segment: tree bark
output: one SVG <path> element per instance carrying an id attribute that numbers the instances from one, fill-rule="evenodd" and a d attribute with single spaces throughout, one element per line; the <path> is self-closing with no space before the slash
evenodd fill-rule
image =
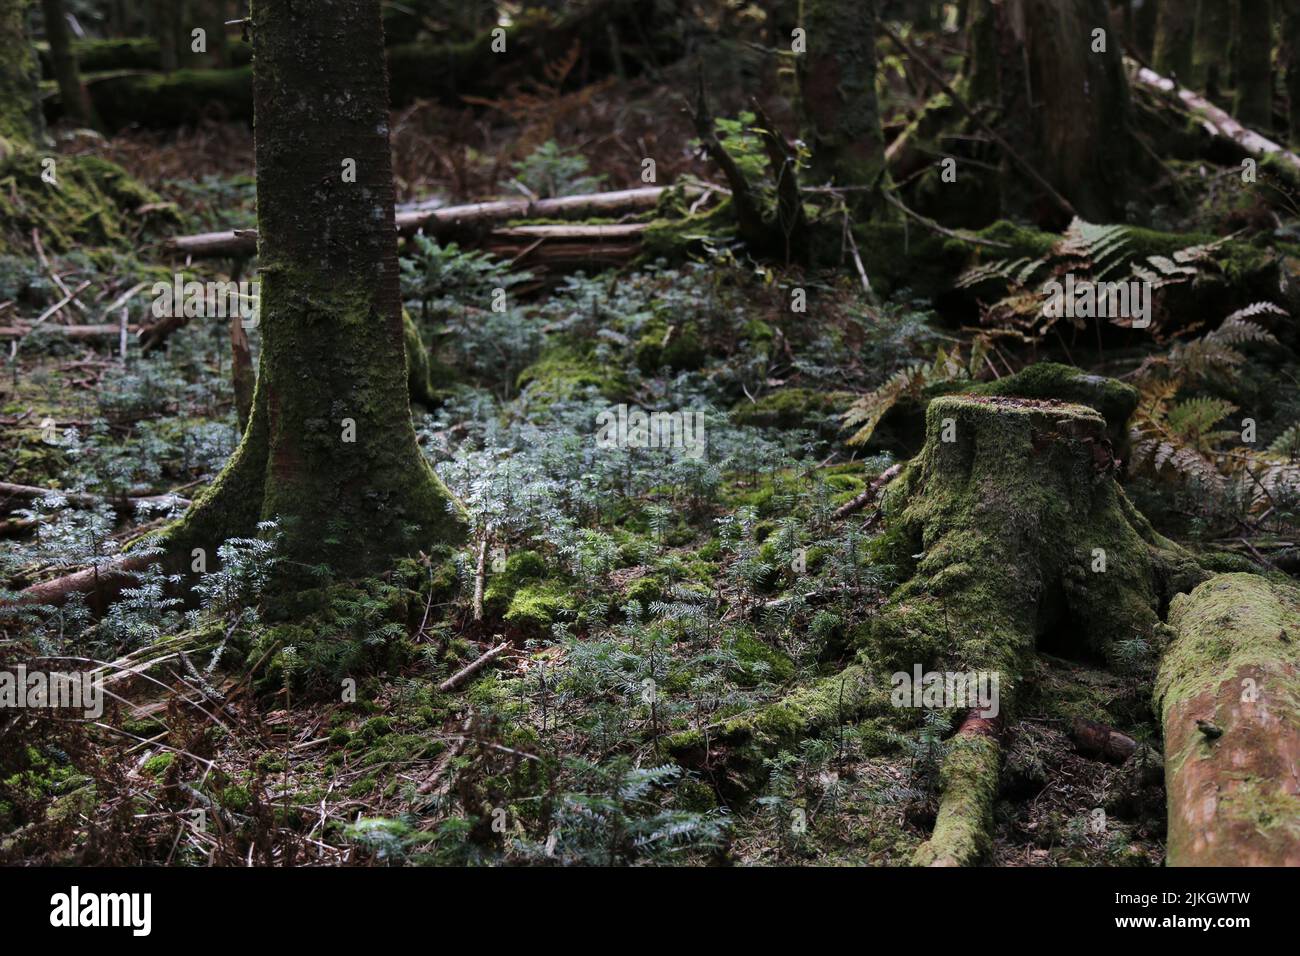
<path id="1" fill-rule="evenodd" d="M 1105 37 L 1105 52 L 1096 51 L 1094 31 L 1108 24 L 1104 0 L 1010 0 L 996 7 L 999 31 L 1000 97 L 1005 139 L 1086 219 L 1100 223 L 1120 219 L 1140 159 L 1131 136 L 1131 109 L 1119 38 Z M 1002 181 L 1004 210 L 1029 214 L 1039 220 L 1046 218 L 1042 210 L 1025 202 L 1033 193 L 1010 169 Z"/>
<path id="2" fill-rule="evenodd" d="M 173 73 L 179 68 L 178 39 L 178 21 L 177 0 L 155 0 L 154 9 L 155 25 L 160 51 L 160 67 L 164 73 Z"/>
<path id="3" fill-rule="evenodd" d="M 1282 50 L 1281 59 L 1285 72 L 1285 83 L 1288 102 L 1288 112 L 1290 140 L 1293 145 L 1300 141 L 1300 0 L 1285 0 L 1283 19 Z"/>
<path id="4" fill-rule="evenodd" d="M 1256 575 L 1239 573 L 1219 575 L 1172 601 L 1169 620 L 1177 635 L 1163 657 L 1155 691 L 1155 705 L 1163 720 L 1168 814 L 1167 858 L 1171 866 L 1300 866 L 1300 718 L 1300 589 Z"/>
<path id="5" fill-rule="evenodd" d="M 1228 79 L 1228 60 L 1232 18 L 1230 4 L 1222 0 L 1197 0 L 1192 65 L 1190 83 L 1212 100 L 1220 97 Z"/>
<path id="6" fill-rule="evenodd" d="M 1240 122 L 1254 129 L 1266 132 L 1272 127 L 1272 72 L 1271 65 L 1272 21 L 1270 0 L 1237 0 L 1239 13 L 1236 24 L 1237 34 L 1233 46 L 1236 58 L 1235 69 L 1236 90 L 1233 111 Z"/>
<path id="7" fill-rule="evenodd" d="M 42 0 L 42 5 L 46 37 L 49 43 L 53 69 L 66 115 L 74 122 L 83 125 L 93 125 L 89 98 L 82 83 L 76 58 L 72 51 L 63 0 Z"/>
<path id="8" fill-rule="evenodd" d="M 812 151 L 813 178 L 820 183 L 828 181 L 837 186 L 855 188 L 850 201 L 862 215 L 869 215 L 875 203 L 867 188 L 876 186 L 885 168 L 885 147 L 875 86 L 877 0 L 802 0 L 801 24 L 806 32 L 806 52 L 797 57 L 799 84 L 806 139 Z"/>
<path id="9" fill-rule="evenodd" d="M 1194 34 L 1198 0 L 1161 0 L 1157 18 L 1154 51 L 1154 69 L 1165 75 L 1172 75 L 1182 83 L 1188 83 L 1192 75 Z"/>
<path id="10" fill-rule="evenodd" d="M 29 0 L 0 0 L 0 161 L 4 160 L 13 146 L 35 143 L 43 137 L 44 128 L 37 92 L 37 64 L 27 30 L 27 16 L 30 5 Z"/>
<path id="11" fill-rule="evenodd" d="M 263 343 L 251 417 L 240 446 L 220 476 L 163 540 L 168 550 L 215 549 L 228 537 L 254 534 L 259 520 L 277 520 L 285 558 L 302 565 L 327 564 L 346 574 L 369 574 L 386 566 L 393 557 L 463 536 L 463 525 L 447 491 L 418 450 L 410 415 L 397 266 L 383 40 L 378 0 L 336 0 L 297 11 L 285 0 L 258 0 L 252 6 L 255 53 L 256 156 Z M 355 183 L 344 176 L 355 165 Z"/>

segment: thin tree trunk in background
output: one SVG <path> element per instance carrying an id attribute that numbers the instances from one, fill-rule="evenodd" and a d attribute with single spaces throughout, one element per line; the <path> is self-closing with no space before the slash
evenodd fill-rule
<path id="1" fill-rule="evenodd" d="M 1104 52 L 1093 52 L 1093 30 L 1108 23 L 1105 0 L 1012 0 L 993 5 L 999 33 L 999 100 L 1002 107 L 1003 135 L 1085 219 L 1102 223 L 1120 219 L 1138 158 L 1132 148 L 1129 93 L 1118 38 L 1109 38 Z M 1019 174 L 1008 169 L 1003 194 L 1005 208 L 1042 220 L 1042 209 L 1015 209 L 1036 191 Z"/>
<path id="2" fill-rule="evenodd" d="M 44 122 L 39 105 L 38 90 L 39 69 L 27 28 L 27 17 L 30 6 L 29 0 L 0 0 L 0 161 L 4 160 L 13 145 L 36 143 L 44 136 Z"/>
<path id="3" fill-rule="evenodd" d="M 41 0 L 46 37 L 50 46 L 50 54 L 65 116 L 79 125 L 93 125 L 89 99 L 82 83 L 76 58 L 72 51 L 63 0 Z"/>
<path id="4" fill-rule="evenodd" d="M 1233 113 L 1244 125 L 1266 133 L 1272 126 L 1272 13 L 1270 0 L 1237 0 L 1238 12 L 1236 27 L 1237 33 L 1233 47 L 1236 55 L 1235 74 L 1236 86 Z"/>
<path id="5" fill-rule="evenodd" d="M 1230 3 L 1225 0 L 1198 0 L 1195 21 L 1191 85 L 1213 100 L 1219 98 L 1226 84 L 1228 76 L 1228 56 L 1232 21 Z"/>
<path id="6" fill-rule="evenodd" d="M 155 0 L 154 8 L 155 28 L 160 48 L 161 68 L 164 73 L 174 72 L 179 67 L 178 48 L 178 20 L 176 0 Z"/>
<path id="7" fill-rule="evenodd" d="M 1189 84 L 1192 73 L 1194 32 L 1197 0 L 1161 0 L 1158 12 L 1154 48 L 1154 67 L 1157 72 L 1177 79 L 1180 83 Z"/>
<path id="8" fill-rule="evenodd" d="M 1133 0 L 1134 43 L 1138 53 L 1147 61 L 1151 61 L 1154 55 L 1154 50 L 1158 9 L 1160 0 Z"/>
<path id="9" fill-rule="evenodd" d="M 1284 5 L 1282 27 L 1282 43 L 1280 60 L 1285 69 L 1285 82 L 1288 101 L 1289 135 L 1293 148 L 1300 140 L 1300 0 L 1285 0 Z"/>
<path id="10" fill-rule="evenodd" d="M 837 186 L 873 186 L 884 169 L 885 146 L 875 86 L 876 62 L 876 0 L 802 0 L 800 23 L 806 32 L 807 50 L 798 57 L 801 102 L 807 138 L 812 152 L 813 178 L 821 182 L 830 180 Z M 869 214 L 871 199 L 868 190 L 858 190 L 852 200 L 863 214 Z"/>
<path id="11" fill-rule="evenodd" d="M 255 140 L 262 345 L 250 420 L 239 449 L 209 490 L 164 538 L 168 550 L 214 549 L 229 536 L 254 534 L 258 520 L 277 520 L 290 568 L 326 564 L 344 574 L 369 574 L 385 568 L 393 558 L 464 536 L 459 514 L 449 511 L 450 496 L 420 452 L 411 422 L 398 275 L 385 62 L 379 0 L 334 0 L 305 7 L 282 0 L 258 0 L 253 6 Z"/>

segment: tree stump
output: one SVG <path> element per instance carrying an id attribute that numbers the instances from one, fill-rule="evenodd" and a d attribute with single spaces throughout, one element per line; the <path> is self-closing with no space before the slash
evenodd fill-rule
<path id="1" fill-rule="evenodd" d="M 1153 661 L 1168 632 L 1159 615 L 1171 596 L 1206 577 L 1188 551 L 1158 535 L 1130 503 L 1114 476 L 1117 467 L 1103 416 L 1090 407 L 1056 401 L 954 394 L 933 400 L 926 410 L 926 446 L 885 493 L 888 550 L 912 577 L 897 590 L 872 626 L 864 652 L 870 660 L 910 673 L 917 665 L 927 672 L 988 674 L 997 682 L 1000 713 L 992 722 L 966 720 L 958 737 L 981 739 L 952 746 L 942 773 L 943 792 L 935 835 L 916 855 L 918 864 L 973 864 L 986 854 L 998 763 L 997 726 L 1015 703 L 1017 684 L 1035 650 L 1132 666 L 1135 656 Z"/>

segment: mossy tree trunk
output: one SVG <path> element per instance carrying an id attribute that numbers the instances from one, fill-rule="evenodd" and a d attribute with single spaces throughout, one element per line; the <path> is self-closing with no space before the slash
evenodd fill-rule
<path id="1" fill-rule="evenodd" d="M 1237 0 L 1238 10 L 1235 27 L 1237 32 L 1232 44 L 1235 56 L 1235 75 L 1236 87 L 1233 109 L 1234 116 L 1244 125 L 1258 131 L 1268 131 L 1272 125 L 1272 0 Z"/>
<path id="2" fill-rule="evenodd" d="M 1232 17 L 1230 4 L 1224 0 L 1198 0 L 1195 21 L 1191 81 L 1192 85 L 1213 100 L 1218 100 L 1228 80 L 1228 59 Z"/>
<path id="3" fill-rule="evenodd" d="M 806 139 L 812 152 L 813 177 L 818 183 L 829 181 L 839 187 L 853 187 L 849 201 L 863 215 L 869 215 L 875 205 L 870 188 L 876 185 L 883 174 L 885 146 L 875 85 L 877 0 L 802 0 L 800 24 L 806 32 L 807 49 L 798 59 L 799 84 Z"/>
<path id="4" fill-rule="evenodd" d="M 1300 141 L 1300 0 L 1285 0 L 1283 15 L 1282 52 L 1281 61 L 1284 65 L 1286 90 L 1288 102 L 1288 114 L 1290 139 L 1293 146 Z"/>
<path id="5" fill-rule="evenodd" d="M 0 0 L 0 160 L 4 159 L 13 146 L 36 143 L 43 135 L 43 122 L 37 94 L 38 64 L 28 35 L 27 22 L 30 0 Z"/>
<path id="6" fill-rule="evenodd" d="M 1163 634 L 1159 608 L 1172 593 L 1192 586 L 1204 576 L 1187 552 L 1157 535 L 1127 499 L 1113 476 L 1117 467 L 1103 416 L 1090 407 L 1056 401 L 960 394 L 934 399 L 926 410 L 926 445 L 886 493 L 883 508 L 903 566 L 919 553 L 912 577 L 897 590 L 873 623 L 863 659 L 901 672 L 982 673 L 996 676 L 1000 709 L 994 720 L 968 712 L 944 762 L 939 817 L 933 838 L 917 852 L 917 864 L 967 865 L 987 855 L 999 750 L 996 724 L 1017 711 L 1019 684 L 1037 648 L 1068 657 L 1095 656 L 1119 664 L 1130 641 L 1155 649 Z"/>
<path id="7" fill-rule="evenodd" d="M 1153 59 L 1159 6 L 1162 0 L 1141 0 L 1140 5 L 1135 5 L 1133 16 L 1133 35 L 1135 47 L 1139 54 L 1149 62 Z"/>
<path id="8" fill-rule="evenodd" d="M 1300 866 L 1300 621 L 1300 588 L 1252 574 L 1220 574 L 1172 602 L 1169 621 L 1178 634 L 1164 656 L 1156 684 L 1155 703 L 1163 721 L 1168 818 L 1167 859 L 1171 866 Z"/>
<path id="9" fill-rule="evenodd" d="M 89 98 L 82 83 L 77 61 L 72 49 L 63 0 L 41 0 L 46 37 L 49 43 L 51 59 L 65 115 L 74 122 L 83 125 L 93 125 Z"/>
<path id="10" fill-rule="evenodd" d="M 154 11 L 155 28 L 160 50 L 160 67 L 165 74 L 173 72 L 179 68 L 179 38 L 178 5 L 177 0 L 155 0 Z"/>
<path id="11" fill-rule="evenodd" d="M 1153 65 L 1156 71 L 1167 77 L 1172 77 L 1185 84 L 1189 83 L 1192 76 L 1194 35 L 1198 0 L 1160 0 L 1155 33 Z"/>
<path id="12" fill-rule="evenodd" d="M 258 520 L 277 519 L 290 562 L 329 565 L 344 574 L 366 574 L 382 569 L 392 557 L 459 538 L 462 524 L 449 495 L 419 451 L 410 418 L 403 325 L 398 282 L 383 37 L 378 0 L 335 0 L 297 9 L 286 0 L 258 0 L 253 5 L 255 129 L 263 347 L 251 418 L 239 450 L 208 491 L 164 538 L 170 549 L 215 548 L 229 536 L 253 534 Z M 343 174 L 355 167 L 355 182 Z"/>

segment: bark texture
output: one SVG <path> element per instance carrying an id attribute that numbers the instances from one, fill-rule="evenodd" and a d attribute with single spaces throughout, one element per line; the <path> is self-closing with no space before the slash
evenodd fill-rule
<path id="1" fill-rule="evenodd" d="M 1272 32 L 1272 0 L 1237 0 L 1239 12 L 1236 23 L 1237 35 L 1234 41 L 1236 90 L 1233 113 L 1241 123 L 1256 130 L 1267 131 L 1272 127 L 1272 75 L 1271 54 Z"/>
<path id="2" fill-rule="evenodd" d="M 798 59 L 800 92 L 807 139 L 812 152 L 813 178 L 820 182 L 829 181 L 838 186 L 865 187 L 875 185 L 883 172 L 885 147 L 875 86 L 877 0 L 803 0 L 801 22 L 806 32 L 807 49 Z M 861 206 L 869 203 L 868 192 L 859 190 L 853 200 Z"/>
<path id="3" fill-rule="evenodd" d="M 451 497 L 419 452 L 410 419 L 403 326 L 399 294 L 382 30 L 378 0 L 320 0 L 308 14 L 285 0 L 263 0 L 254 4 L 256 150 L 263 347 L 251 418 L 241 445 L 223 473 L 166 538 L 171 547 L 215 549 L 227 537 L 252 534 L 259 520 L 277 519 L 283 536 L 283 552 L 293 562 L 328 564 L 345 573 L 368 573 L 383 567 L 392 557 L 460 536 L 460 516 L 449 510 Z M 355 163 L 355 183 L 343 175 Z"/>
<path id="4" fill-rule="evenodd" d="M 50 57 L 66 115 L 74 122 L 88 126 L 92 121 L 89 99 L 81 81 L 77 60 L 72 51 L 63 0 L 42 0 L 45 32 L 50 48 Z"/>
<path id="5" fill-rule="evenodd" d="M 43 124 L 37 96 L 37 65 L 27 30 L 28 0 L 0 0 L 0 161 L 9 154 L 12 146 L 35 142 L 43 136 Z"/>
<path id="6" fill-rule="evenodd" d="M 1154 50 L 1154 69 L 1165 75 L 1172 75 L 1180 81 L 1186 83 L 1191 79 L 1193 64 L 1193 48 L 1198 0 L 1160 0 L 1157 17 Z"/>
<path id="7" fill-rule="evenodd" d="M 1252 573 L 1220 574 L 1172 602 L 1169 621 L 1178 634 L 1162 660 L 1154 701 L 1163 721 L 1168 812 L 1167 863 L 1177 866 L 1300 866 L 1300 626 L 1300 589 Z"/>

